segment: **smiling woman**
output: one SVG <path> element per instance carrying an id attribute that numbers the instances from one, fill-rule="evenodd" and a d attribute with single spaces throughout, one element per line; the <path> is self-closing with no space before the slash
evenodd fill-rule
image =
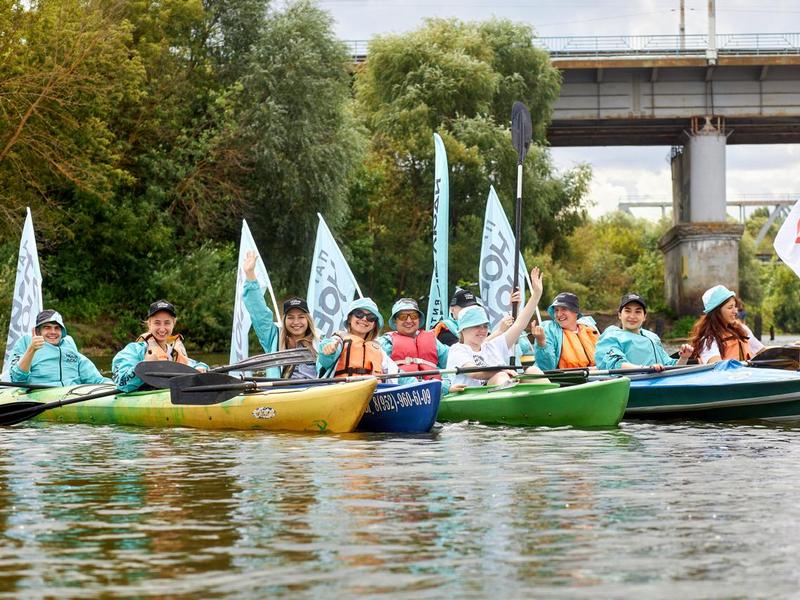
<path id="1" fill-rule="evenodd" d="M 112 377 L 118 388 L 127 392 L 135 390 L 143 386 L 144 382 L 135 374 L 134 370 L 141 361 L 158 361 L 165 360 L 178 362 L 195 368 L 202 372 L 208 370 L 208 365 L 189 358 L 183 343 L 183 335 L 173 333 L 177 320 L 174 306 L 166 300 L 158 300 L 150 305 L 146 322 L 147 331 L 138 337 L 136 341 L 130 343 L 115 356 L 112 362 Z"/>

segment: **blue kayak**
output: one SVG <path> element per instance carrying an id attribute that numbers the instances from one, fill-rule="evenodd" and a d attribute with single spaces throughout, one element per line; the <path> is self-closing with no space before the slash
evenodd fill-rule
<path id="1" fill-rule="evenodd" d="M 800 372 L 766 368 L 752 368 L 734 360 L 725 360 L 712 365 L 694 366 L 654 374 L 629 376 L 631 381 L 628 405 L 625 414 L 625 418 L 652 419 L 684 419 L 714 421 L 727 421 L 756 419 L 779 420 L 800 420 Z"/>
<path id="2" fill-rule="evenodd" d="M 423 433 L 430 431 L 435 422 L 441 398 L 441 382 L 436 379 L 407 384 L 379 384 L 358 426 L 356 431 L 383 432 Z"/>

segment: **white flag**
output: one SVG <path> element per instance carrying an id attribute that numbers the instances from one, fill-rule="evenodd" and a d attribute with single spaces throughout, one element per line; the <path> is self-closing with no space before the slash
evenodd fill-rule
<path id="1" fill-rule="evenodd" d="M 515 240 L 512 230 L 495 190 L 492 185 L 488 196 L 481 249 L 479 278 L 481 295 L 490 320 L 490 326 L 494 329 L 505 314 L 511 312 L 511 303 L 510 299 L 514 284 L 513 276 Z M 522 303 L 524 306 L 524 283 L 528 277 L 524 261 L 520 253 L 519 262 L 519 283 L 523 293 Z"/>
<path id="2" fill-rule="evenodd" d="M 774 242 L 774 248 L 777 254 L 783 261 L 788 266 L 800 277 L 800 200 L 793 207 L 776 235 Z"/>
<path id="3" fill-rule="evenodd" d="M 443 142 L 438 134 L 434 134 L 435 154 L 435 167 L 433 209 L 433 236 L 432 240 L 433 256 L 433 267 L 426 320 L 426 328 L 432 328 L 448 315 L 448 261 L 449 239 L 449 178 L 446 152 Z"/>
<path id="4" fill-rule="evenodd" d="M 307 301 L 317 329 L 322 338 L 329 337 L 336 331 L 340 329 L 347 315 L 347 307 L 357 293 L 360 298 L 363 296 L 355 278 L 322 216 L 318 213 L 319 221 L 308 287 Z"/>
<path id="5" fill-rule="evenodd" d="M 251 321 L 250 316 L 243 303 L 243 288 L 246 277 L 243 267 L 247 251 L 254 251 L 257 255 L 257 259 L 255 271 L 257 280 L 262 294 L 268 289 L 275 317 L 279 320 L 279 315 L 273 289 L 266 268 L 257 248 L 247 223 L 243 219 L 237 275 L 235 301 L 231 342 L 230 358 L 229 362 L 233 364 L 248 358 L 249 354 L 248 334 L 251 327 Z"/>
<path id="6" fill-rule="evenodd" d="M 43 310 L 41 286 L 42 279 L 38 260 L 38 256 L 31 214 L 28 207 L 20 244 L 10 322 L 2 373 L 0 377 L 4 380 L 8 380 L 10 368 L 10 356 L 14 345 L 21 336 L 32 332 L 37 314 Z"/>

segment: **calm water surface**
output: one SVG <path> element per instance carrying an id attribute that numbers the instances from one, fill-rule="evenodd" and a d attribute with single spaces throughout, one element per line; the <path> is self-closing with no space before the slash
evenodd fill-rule
<path id="1" fill-rule="evenodd" d="M 710 598 L 797 597 L 800 581 L 799 429 L 772 426 L 626 423 L 611 431 L 542 430 L 454 424 L 426 436 L 341 435 L 317 436 L 34 424 L 0 431 L 0 597 L 157 597 L 161 598 L 280 597 L 561 597 L 565 598 L 662 597 Z"/>

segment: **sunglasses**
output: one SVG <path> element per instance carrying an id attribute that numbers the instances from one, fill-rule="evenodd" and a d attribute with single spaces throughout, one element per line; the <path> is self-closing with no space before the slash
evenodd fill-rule
<path id="1" fill-rule="evenodd" d="M 351 314 L 357 319 L 366 319 L 370 323 L 374 323 L 378 321 L 378 317 L 370 312 L 364 311 L 360 309 L 355 309 Z"/>

